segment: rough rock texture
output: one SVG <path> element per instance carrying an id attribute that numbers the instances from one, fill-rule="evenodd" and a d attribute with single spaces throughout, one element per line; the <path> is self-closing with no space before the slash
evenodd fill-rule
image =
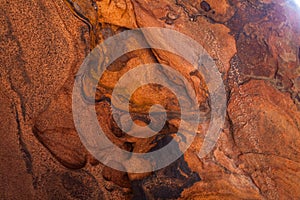
<path id="1" fill-rule="evenodd" d="M 141 0 L 78 0 L 38 1 L 2 0 L 0 4 L 0 103 L 0 199 L 300 199 L 300 14 L 299 9 L 293 1 L 239 0 L 200 1 L 172 0 L 151 1 Z M 227 92 L 228 101 L 226 122 L 216 146 L 205 158 L 199 159 L 197 153 L 201 147 L 205 133 L 201 129 L 189 149 L 176 161 L 167 167 L 151 173 L 135 174 L 117 171 L 106 166 L 96 160 L 82 144 L 74 125 L 72 113 L 72 89 L 76 73 L 84 59 L 93 47 L 113 35 L 129 29 L 152 26 L 169 28 L 188 35 L 202 45 L 213 59 L 222 75 Z M 187 61 L 171 53 L 156 49 L 145 49 L 127 53 L 112 63 L 99 82 L 96 95 L 91 94 L 88 84 L 94 81 L 92 72 L 81 80 L 85 83 L 82 93 L 86 101 L 96 98 L 97 103 L 95 107 L 99 122 L 109 139 L 121 148 L 133 152 L 150 152 L 167 145 L 177 131 L 180 120 L 177 115 L 171 116 L 158 135 L 145 139 L 138 139 L 130 136 L 120 129 L 112 117 L 110 99 L 114 86 L 122 75 L 140 64 L 159 62 L 170 66 L 182 74 L 193 86 L 200 109 L 205 115 L 209 115 L 211 110 L 206 85 L 201 74 L 197 74 Z M 150 123 L 149 108 L 154 104 L 162 104 L 168 112 L 179 112 L 177 99 L 171 91 L 159 85 L 152 84 L 139 88 L 131 98 L 130 110 L 134 122 L 142 126 Z M 119 109 L 118 120 L 122 120 L 123 110 Z M 113 164 L 127 169 L 120 161 Z M 126 124 L 128 131 L 132 125 Z"/>

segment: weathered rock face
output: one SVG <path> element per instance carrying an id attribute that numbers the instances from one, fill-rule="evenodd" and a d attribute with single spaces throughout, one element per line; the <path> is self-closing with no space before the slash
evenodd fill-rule
<path id="1" fill-rule="evenodd" d="M 168 0 L 158 1 L 124 0 L 118 1 L 104 0 L 29 1 L 0 1 L 1 18 L 0 61 L 0 124 L 0 199 L 300 199 L 300 23 L 300 9 L 293 1 L 273 0 L 242 1 L 238 0 L 202 1 Z M 205 132 L 200 129 L 192 144 L 183 156 L 167 167 L 151 173 L 137 174 L 123 172 L 107 167 L 92 156 L 82 143 L 75 128 L 72 113 L 72 92 L 75 76 L 81 64 L 92 48 L 115 34 L 139 27 L 161 27 L 176 30 L 192 38 L 204 47 L 208 54 L 213 58 L 226 86 L 228 104 L 226 122 L 216 146 L 207 156 L 201 159 L 197 155 L 203 143 Z M 158 135 L 145 139 L 136 138 L 128 135 L 118 126 L 116 121 L 124 119 L 124 110 L 119 108 L 116 119 L 112 118 L 111 103 L 111 95 L 117 81 L 130 70 L 142 64 L 159 62 L 170 66 L 184 76 L 192 84 L 201 111 L 208 117 L 211 111 L 207 86 L 201 74 L 197 73 L 187 61 L 177 55 L 158 49 L 144 49 L 131 52 L 114 61 L 107 69 L 98 83 L 96 95 L 92 94 L 88 84 L 94 81 L 92 72 L 87 76 L 81 77 L 84 84 L 82 91 L 85 101 L 96 100 L 95 108 L 99 123 L 109 139 L 119 147 L 129 152 L 144 153 L 157 150 L 170 142 L 178 130 L 180 119 L 177 114 L 169 118 Z M 133 121 L 142 126 L 149 124 L 151 120 L 148 114 L 150 107 L 155 104 L 160 104 L 170 113 L 180 113 L 178 100 L 171 90 L 156 84 L 150 84 L 139 88 L 131 97 L 129 106 Z M 112 164 L 125 170 L 126 166 L 121 161 Z M 133 125 L 128 122 L 124 128 L 130 130 Z M 210 124 L 208 119 L 202 124 Z M 145 37 L 145 41 L 152 39 Z M 168 77 L 166 72 L 160 71 Z M 179 82 L 173 81 L 181 87 Z"/>

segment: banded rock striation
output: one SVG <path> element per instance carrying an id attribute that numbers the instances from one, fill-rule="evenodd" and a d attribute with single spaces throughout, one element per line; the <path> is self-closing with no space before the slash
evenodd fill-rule
<path id="1" fill-rule="evenodd" d="M 0 100 L 0 159 L 0 199 L 300 199 L 300 162 L 300 25 L 299 9 L 293 1 L 278 0 L 274 1 L 262 0 L 243 1 L 239 0 L 202 1 L 168 0 L 157 1 L 125 0 L 117 1 L 113 0 L 41 1 L 15 1 L 0 1 L 1 36 L 0 45 Z M 76 74 L 84 59 L 95 45 L 118 33 L 140 27 L 161 27 L 176 30 L 192 38 L 204 47 L 208 54 L 213 58 L 225 84 L 228 104 L 226 120 L 219 139 L 213 150 L 201 160 L 197 155 L 203 143 L 205 131 L 200 128 L 190 148 L 176 161 L 163 169 L 150 173 L 136 174 L 117 171 L 102 164 L 85 148 L 80 139 L 74 125 L 72 113 L 72 90 Z M 124 109 L 119 108 L 117 119 L 113 119 L 111 109 L 111 97 L 114 86 L 125 73 L 139 65 L 156 62 L 168 65 L 179 72 L 192 84 L 202 113 L 207 117 L 211 111 L 207 86 L 202 75 L 194 71 L 191 65 L 184 59 L 171 53 L 157 49 L 144 49 L 131 52 L 119 58 L 110 65 L 100 80 L 94 80 L 92 73 L 82 79 L 87 85 L 83 90 L 83 95 L 87 100 L 96 99 L 95 109 L 97 113 L 99 123 L 109 139 L 119 147 L 130 152 L 146 153 L 160 148 L 169 143 L 177 132 L 180 121 L 177 115 L 172 116 L 164 125 L 158 135 L 144 139 L 131 137 L 118 127 L 116 120 L 123 120 Z M 150 123 L 149 110 L 153 104 L 162 104 L 167 111 L 180 111 L 177 97 L 168 89 L 155 84 L 149 84 L 139 88 L 131 97 L 130 104 L 131 117 L 135 123 L 144 126 Z M 98 82 L 96 95 L 91 94 L 88 83 Z M 127 169 L 123 162 L 117 162 L 112 164 Z M 208 118 L 200 125 L 207 126 L 210 122 Z M 129 131 L 133 124 L 125 124 Z M 145 41 L 152 39 L 145 35 Z M 161 71 L 168 78 L 167 72 Z"/>

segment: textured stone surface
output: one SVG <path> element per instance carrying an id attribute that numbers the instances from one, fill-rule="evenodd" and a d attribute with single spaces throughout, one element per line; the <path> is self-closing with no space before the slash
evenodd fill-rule
<path id="1" fill-rule="evenodd" d="M 274 1 L 264 0 L 247 1 L 233 0 L 207 1 L 164 0 L 160 1 L 120 0 L 32 1 L 0 1 L 0 122 L 0 199 L 299 199 L 300 161 L 300 17 L 299 8 L 291 1 L 278 0 Z M 72 114 L 72 91 L 75 75 L 85 57 L 94 46 L 111 36 L 129 29 L 152 26 L 169 28 L 184 33 L 201 44 L 214 60 L 222 76 L 228 95 L 227 118 L 216 147 L 204 158 L 199 160 L 197 153 L 201 147 L 205 133 L 201 129 L 188 150 L 176 161 L 167 167 L 151 173 L 135 174 L 117 171 L 105 166 L 94 158 L 83 145 L 75 129 Z M 110 99 L 114 86 L 122 75 L 140 64 L 159 62 L 170 66 L 178 71 L 193 85 L 200 108 L 206 115 L 210 114 L 207 86 L 201 74 L 194 72 L 192 66 L 185 60 L 171 53 L 156 49 L 145 49 L 131 52 L 121 57 L 108 67 L 100 81 L 94 80 L 92 72 L 81 80 L 88 84 L 97 81 L 98 85 L 96 95 L 90 93 L 90 87 L 83 88 L 83 95 L 87 101 L 95 98 L 98 102 L 95 106 L 99 122 L 107 137 L 122 149 L 132 152 L 148 152 L 161 148 L 169 142 L 177 131 L 180 120 L 176 114 L 166 123 L 158 135 L 145 139 L 131 137 L 121 130 L 112 116 Z M 133 121 L 140 125 L 147 125 L 150 121 L 148 110 L 154 104 L 161 104 L 169 111 L 179 112 L 178 102 L 171 91 L 158 85 L 153 84 L 140 87 L 131 98 L 130 108 Z M 124 109 L 119 108 L 117 120 L 123 120 Z M 112 164 L 126 169 L 126 165 L 120 161 Z M 129 130 L 133 124 L 127 123 L 125 128 Z M 210 124 L 208 119 L 203 124 Z"/>

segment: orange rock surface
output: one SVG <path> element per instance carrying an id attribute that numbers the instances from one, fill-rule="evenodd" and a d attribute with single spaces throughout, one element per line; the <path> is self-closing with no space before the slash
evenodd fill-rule
<path id="1" fill-rule="evenodd" d="M 206 1 L 164 0 L 159 1 L 139 0 L 91 0 L 25 1 L 0 1 L 0 85 L 0 199 L 300 199 L 300 22 L 300 9 L 294 1 L 278 0 L 274 1 L 262 0 L 249 1 L 235 0 Z M 74 124 L 72 110 L 72 91 L 77 72 L 90 50 L 108 38 L 124 31 L 144 27 L 158 27 L 172 29 L 189 36 L 201 45 L 213 59 L 222 77 L 227 92 L 227 109 L 225 123 L 217 143 L 211 152 L 202 159 L 197 156 L 205 136 L 204 130 L 199 130 L 191 146 L 180 158 L 170 165 L 157 171 L 139 174 L 118 171 L 107 166 L 97 160 L 82 143 Z M 142 126 L 149 124 L 151 120 L 148 114 L 150 107 L 155 104 L 160 104 L 172 115 L 157 136 L 141 139 L 130 136 L 119 127 L 116 121 L 123 121 L 124 109 L 119 107 L 117 119 L 112 119 L 111 96 L 115 85 L 122 76 L 139 65 L 150 63 L 166 64 L 180 73 L 192 84 L 201 111 L 208 117 L 211 112 L 208 89 L 202 74 L 193 71 L 191 64 L 179 56 L 159 49 L 143 49 L 127 53 L 112 63 L 98 81 L 96 94 L 92 94 L 88 84 L 94 81 L 92 72 L 81 80 L 88 86 L 82 90 L 86 100 L 96 99 L 95 108 L 99 123 L 109 139 L 120 148 L 130 152 L 146 153 L 162 147 L 170 142 L 178 130 L 180 120 L 176 114 L 180 112 L 178 100 L 172 91 L 159 85 L 151 84 L 139 88 L 131 97 L 129 107 L 133 121 Z M 120 161 L 112 164 L 126 170 L 126 165 Z M 128 122 L 125 128 L 130 130 L 133 125 Z M 145 42 L 154 39 L 145 35 Z M 185 87 L 183 83 L 173 81 L 181 87 Z M 200 123 L 207 125 L 211 121 L 207 120 Z M 173 78 L 162 70 L 166 77 Z"/>

